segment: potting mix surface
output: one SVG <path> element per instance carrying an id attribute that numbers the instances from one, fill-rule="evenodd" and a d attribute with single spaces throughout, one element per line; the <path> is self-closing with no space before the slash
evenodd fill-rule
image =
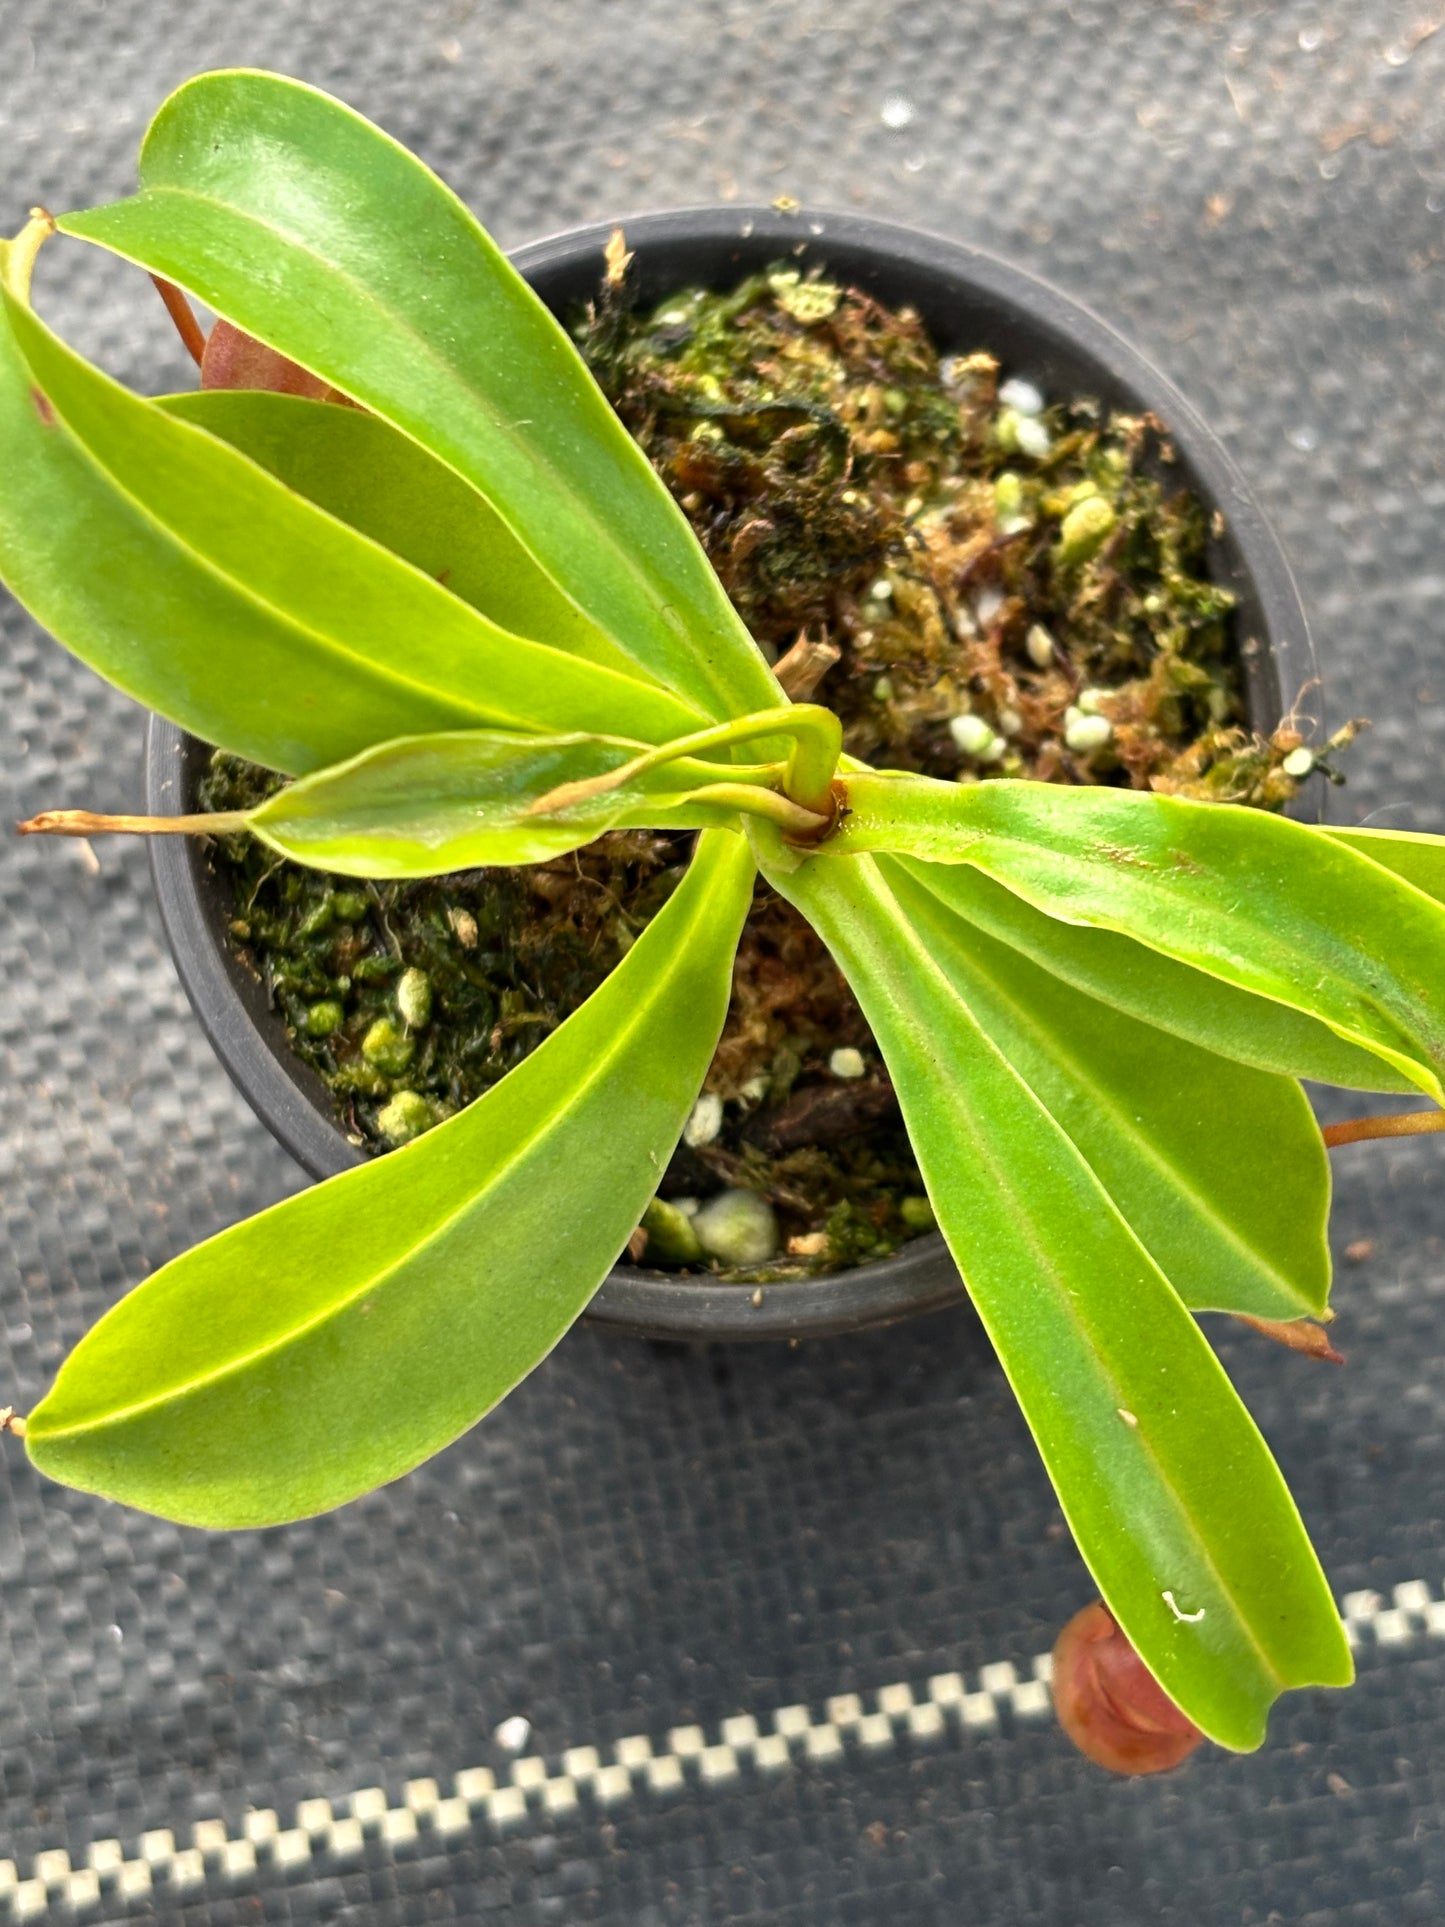
<path id="1" fill-rule="evenodd" d="M 784 1923 L 1385 1927 L 1445 1919 L 1445 1428 L 1440 1421 L 1445 1222 L 1439 1143 L 1426 1139 L 1335 1153 L 1338 1370 L 1211 1319 L 1210 1334 L 1289 1476 L 1351 1628 L 1361 1680 L 1351 1692 L 1287 1697 L 1258 1756 L 1203 1752 L 1160 1781 L 1114 1782 L 1075 1756 L 1052 1723 L 1040 1658 L 1091 1588 L 1000 1371 L 967 1308 L 877 1333 L 780 1348 L 668 1349 L 577 1330 L 492 1418 L 418 1473 L 326 1519 L 248 1536 L 185 1531 L 40 1482 L 13 1441 L 0 1458 L 0 1920 L 160 1918 L 180 1922 Z M 1438 574 L 1445 173 L 1445 36 L 1423 9 L 1391 5 L 916 4 L 427 6 L 405 19 L 375 0 L 239 15 L 213 4 L 10 1 L 0 157 L 12 227 L 37 200 L 61 210 L 126 192 L 143 123 L 169 87 L 206 66 L 270 65 L 340 92 L 435 164 L 505 243 L 642 207 L 736 200 L 867 211 L 994 249 L 1082 297 L 1163 367 L 1225 439 L 1284 541 L 1310 611 L 1328 699 L 1303 692 L 1320 734 L 1369 716 L 1329 805 L 1337 821 L 1445 830 L 1445 615 Z M 957 775 L 1056 755 L 1062 779 L 1268 783 L 1287 754 L 1224 741 L 1182 766 L 1179 736 L 1152 739 L 1151 659 L 1049 656 L 1032 631 L 1086 635 L 1061 546 L 1081 482 L 1107 496 L 1102 440 L 1050 479 L 1061 445 L 1093 428 L 977 365 L 939 368 L 868 336 L 879 318 L 781 267 L 755 297 L 788 318 L 790 415 L 780 436 L 755 370 L 718 365 L 709 316 L 683 304 L 652 317 L 654 366 L 595 336 L 609 389 L 676 485 L 756 633 L 781 653 L 803 632 L 840 649 L 818 699 L 838 701 L 857 753 Z M 139 846 L 26 842 L 5 853 L 4 1401 L 27 1410 L 75 1340 L 127 1287 L 194 1241 L 298 1188 L 303 1180 L 229 1086 L 174 982 Z M 5 602 L 0 612 L 8 817 L 60 804 L 139 808 L 141 718 Z M 144 278 L 68 243 L 41 261 L 40 303 L 65 334 L 143 390 L 192 385 Z M 934 516 L 934 474 L 905 474 L 927 389 L 967 431 L 969 395 L 991 396 L 986 460 L 951 450 L 974 520 Z M 858 476 L 823 583 L 802 580 L 793 543 L 846 444 Z M 759 1073 L 831 1089 L 787 1029 L 739 1051 L 716 1090 L 743 1117 Z M 1194 680 L 1170 685 L 1195 733 L 1235 723 L 1200 606 Z M 877 366 L 867 404 L 848 416 L 813 353 L 821 323 Z M 514 1001 L 485 1026 L 506 1047 L 528 1012 Z M 939 600 L 927 562 L 944 549 L 957 606 Z M 1371 1100 L 1323 1093 L 1324 1116 L 1371 1109 Z M 330 908 L 328 943 L 370 917 Z M 869 492 L 870 452 L 900 486 Z M 909 625 L 935 653 L 917 673 Z"/>

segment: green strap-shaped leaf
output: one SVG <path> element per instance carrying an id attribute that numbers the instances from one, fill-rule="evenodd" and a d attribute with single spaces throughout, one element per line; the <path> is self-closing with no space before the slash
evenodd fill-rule
<path id="1" fill-rule="evenodd" d="M 726 782 L 731 789 L 754 771 L 683 758 L 639 775 L 622 787 L 553 815 L 529 814 L 529 805 L 563 783 L 582 782 L 616 769 L 636 756 L 638 744 L 609 744 L 592 737 L 530 737 L 494 732 L 441 732 L 380 745 L 352 761 L 301 779 L 247 813 L 248 826 L 278 853 L 313 867 L 363 877 L 414 878 L 485 866 L 538 863 L 584 846 L 611 827 L 677 829 L 736 826 L 737 809 L 688 795 L 689 789 Z"/>
<path id="2" fill-rule="evenodd" d="M 1235 987 L 1116 932 L 1067 923 L 1042 912 L 980 870 L 964 865 L 898 859 L 907 873 L 951 909 L 1075 987 L 1137 1019 L 1231 1059 L 1263 1070 L 1361 1090 L 1413 1093 L 1419 1086 L 1378 1056 L 1354 1046 L 1305 1013 Z"/>
<path id="3" fill-rule="evenodd" d="M 591 378 L 573 344 L 454 194 L 402 147 L 343 104 L 301 83 L 257 71 L 201 75 L 176 91 L 155 116 L 142 147 L 138 196 L 62 220 L 64 230 L 98 243 L 186 287 L 235 324 L 306 366 L 407 432 L 478 488 L 555 582 L 647 672 L 715 717 L 776 705 L 778 689 L 676 505 Z"/>
<path id="4" fill-rule="evenodd" d="M 764 866 L 772 882 L 817 926 L 848 976 L 886 1058 L 938 1220 L 1022 1406 L 1085 1560 L 1124 1631 L 1170 1696 L 1219 1744 L 1246 1751 L 1261 1743 L 1270 1703 L 1287 1687 L 1348 1684 L 1352 1661 L 1327 1583 L 1278 1469 L 1193 1319 L 1130 1230 L 1082 1154 L 990 1039 L 871 860 Z"/>
<path id="5" fill-rule="evenodd" d="M 288 1200 L 174 1260 L 123 1299 L 77 1346 L 28 1424 L 27 1447 L 38 1468 L 59 1480 L 189 1524 L 232 1528 L 284 1522 L 340 1504 L 406 1471 L 465 1431 L 542 1359 L 583 1309 L 645 1208 L 694 1102 L 727 1012 L 735 944 L 750 902 L 754 868 L 745 838 L 718 831 L 705 836 L 681 885 L 603 986 L 519 1067 L 464 1112 L 403 1149 Z"/>
<path id="6" fill-rule="evenodd" d="M 426 576 L 306 501 L 226 444 L 125 390 L 65 347 L 8 288 L 0 353 L 0 445 L 5 455 L 5 486 L 0 492 L 0 574 L 40 621 L 108 680 L 195 733 L 277 769 L 294 773 L 335 762 L 399 733 L 465 725 L 590 730 L 662 740 L 696 727 L 700 717 L 662 689 L 504 632 Z"/>
<path id="7" fill-rule="evenodd" d="M 1034 782 L 946 783 L 919 776 L 863 774 L 847 777 L 849 813 L 821 849 L 833 858 L 876 851 L 981 868 L 1041 910 L 1063 921 L 1114 930 L 1210 975 L 1319 1019 L 1348 1042 L 1378 1055 L 1435 1098 L 1445 1098 L 1445 907 L 1344 844 L 1264 811 L 1107 788 L 1068 789 Z"/>
<path id="8" fill-rule="evenodd" d="M 229 443 L 307 499 L 421 570 L 503 629 L 635 676 L 637 666 L 558 589 L 484 498 L 451 469 L 389 423 L 362 410 L 284 394 L 217 389 L 164 397 L 160 406 Z"/>
<path id="9" fill-rule="evenodd" d="M 1364 828 L 1349 829 L 1321 826 L 1312 832 L 1338 842 L 1382 866 L 1438 902 L 1445 902 L 1445 838 L 1425 833 Z"/>
<path id="10" fill-rule="evenodd" d="M 915 933 L 994 1045 L 1074 1142 L 1136 1235 L 1187 1306 L 1285 1321 L 1321 1312 L 1327 1305 L 1331 1274 L 1327 1234 L 1331 1174 L 1320 1129 L 1297 1081 L 1231 1062 L 1135 1020 L 1073 988 L 947 909 L 895 859 L 878 858 L 879 871 Z"/>

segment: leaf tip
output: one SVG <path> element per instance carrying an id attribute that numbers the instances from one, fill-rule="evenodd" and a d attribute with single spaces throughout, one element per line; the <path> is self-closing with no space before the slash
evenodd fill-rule
<path id="1" fill-rule="evenodd" d="M 1335 1314 L 1326 1309 L 1310 1318 L 1273 1320 L 1242 1313 L 1235 1314 L 1237 1321 L 1249 1327 L 1272 1341 L 1298 1353 L 1339 1366 L 1345 1365 L 1345 1357 L 1333 1345 L 1324 1327 L 1325 1322 L 1333 1322 Z"/>

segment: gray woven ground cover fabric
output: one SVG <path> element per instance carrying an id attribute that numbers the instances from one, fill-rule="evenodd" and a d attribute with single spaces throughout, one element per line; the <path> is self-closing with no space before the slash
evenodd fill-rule
<path id="1" fill-rule="evenodd" d="M 327 1520 L 241 1539 L 179 1530 L 41 1485 L 12 1448 L 0 1470 L 1 1916 L 230 1922 L 782 1923 L 1388 1927 L 1445 1917 L 1445 1446 L 1439 1414 L 1445 1188 L 1435 1142 L 1339 1155 L 1336 1245 L 1371 1250 L 1340 1268 L 1342 1373 L 1224 1334 L 1220 1347 L 1289 1473 L 1355 1628 L 1362 1681 L 1353 1694 L 1293 1697 L 1254 1759 L 1207 1755 L 1161 1783 L 1117 1784 L 1079 1763 L 1040 1710 L 1031 1664 L 1089 1588 L 999 1373 L 969 1313 L 799 1350 L 669 1352 L 581 1331 L 485 1426 L 415 1476 Z M 0 205 L 11 229 L 35 200 L 66 208 L 125 190 L 145 117 L 173 83 L 218 63 L 273 65 L 338 90 L 441 168 L 505 242 L 635 208 L 735 197 L 865 209 L 996 248 L 1087 300 L 1155 357 L 1225 436 L 1282 534 L 1309 602 L 1334 714 L 1370 715 L 1341 814 L 1444 829 L 1445 621 L 1441 592 L 1445 36 L 1425 3 L 1038 0 L 976 5 L 667 0 L 221 6 L 214 0 L 0 0 Z M 5 1066 L 1 1395 L 26 1408 L 78 1333 L 148 1267 L 301 1181 L 226 1084 L 174 984 L 138 850 L 107 845 L 93 875 L 72 847 L 9 844 L 1 859 Z M 0 613 L 4 818 L 56 803 L 136 807 L 141 720 L 6 604 Z M 70 245 L 45 264 L 43 295 L 58 323 L 124 378 L 158 389 L 185 374 L 142 282 Z M 530 1781 L 493 1735 L 510 1720 Z"/>

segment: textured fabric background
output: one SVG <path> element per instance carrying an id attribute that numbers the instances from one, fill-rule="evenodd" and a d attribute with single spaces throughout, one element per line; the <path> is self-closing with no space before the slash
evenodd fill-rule
<path id="1" fill-rule="evenodd" d="M 820 1723 L 829 1698 L 1013 1662 L 1021 1677 L 1089 1587 L 999 1372 L 969 1314 L 799 1350 L 672 1353 L 579 1331 L 491 1421 L 413 1477 L 331 1518 L 243 1539 L 180 1530 L 39 1484 L 13 1446 L 0 1464 L 0 1856 L 0 1916 L 362 1922 L 942 1924 L 1386 1927 L 1445 1918 L 1445 1606 L 1445 1446 L 1441 1417 L 1442 1147 L 1429 1140 L 1337 1156 L 1336 1247 L 1373 1246 L 1340 1270 L 1340 1373 L 1224 1332 L 1220 1349 L 1285 1465 L 1338 1591 L 1359 1597 L 1361 1682 L 1353 1694 L 1292 1697 L 1257 1757 L 1203 1756 L 1165 1782 L 1123 1785 L 1095 1774 L 993 1673 L 1000 1713 L 861 1741 L 847 1714 L 788 1767 L 643 1774 L 628 1797 L 474 1799 L 469 1821 L 408 1782 L 509 1765 L 495 1728 L 520 1715 L 558 1783 L 562 1751 L 691 1727 L 801 1704 Z M 1219 0 L 1002 0 L 995 5 L 875 0 L 469 0 L 228 6 L 207 0 L 0 0 L 0 220 L 125 192 L 145 119 L 171 85 L 214 64 L 271 65 L 338 91 L 439 167 L 505 242 L 639 207 L 779 195 L 901 218 L 995 248 L 1083 297 L 1155 357 L 1222 432 L 1280 529 L 1309 604 L 1335 714 L 1370 715 L 1341 813 L 1444 829 L 1445 631 L 1441 573 L 1445 38 L 1433 0 L 1248 5 Z M 0 1119 L 0 1395 L 25 1410 L 81 1330 L 149 1267 L 300 1182 L 219 1072 L 173 980 L 138 849 L 107 844 L 93 874 L 73 846 L 11 843 L 0 852 L 6 1096 Z M 135 807 L 141 720 L 6 602 L 0 613 L 1 818 L 57 803 Z M 146 284 L 77 244 L 48 249 L 41 293 L 56 322 L 128 381 L 159 389 L 185 373 Z M 392 1812 L 423 1814 L 295 1845 L 293 1810 L 375 1786 Z M 244 1848 L 247 1809 L 274 1810 L 292 1845 Z"/>

